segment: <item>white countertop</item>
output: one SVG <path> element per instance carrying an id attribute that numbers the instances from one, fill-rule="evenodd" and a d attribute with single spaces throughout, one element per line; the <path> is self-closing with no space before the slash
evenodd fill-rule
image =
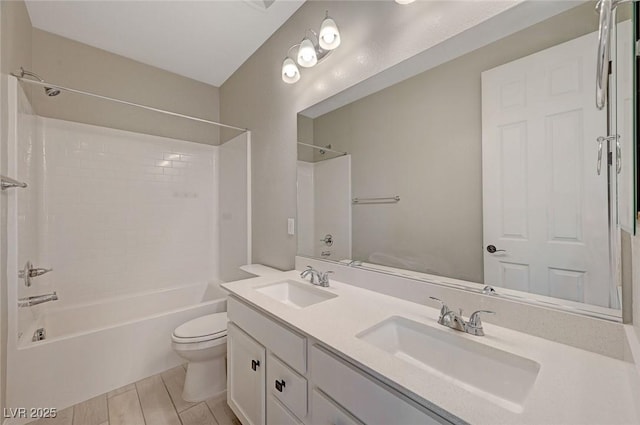
<path id="1" fill-rule="evenodd" d="M 321 288 L 339 296 L 302 309 L 287 306 L 253 288 L 288 279 L 304 282 L 296 270 L 239 281 L 226 283 L 221 285 L 236 296 L 277 318 L 302 333 L 317 340 L 425 406 L 437 412 L 445 411 L 469 423 L 493 425 L 504 424 L 598 424 L 640 424 L 640 377 L 636 365 L 490 324 L 484 324 L 486 336 L 478 337 L 445 328 L 436 323 L 440 311 L 433 308 L 399 299 L 332 280 L 330 288 Z M 522 412 L 515 413 L 440 377 L 424 371 L 417 371 L 416 367 L 356 337 L 356 335 L 392 316 L 399 316 L 452 332 L 459 336 L 533 360 L 541 365 L 535 384 L 525 401 Z"/>

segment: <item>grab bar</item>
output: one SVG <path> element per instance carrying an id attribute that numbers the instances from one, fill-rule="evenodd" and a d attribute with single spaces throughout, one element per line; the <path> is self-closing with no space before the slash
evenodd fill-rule
<path id="1" fill-rule="evenodd" d="M 353 198 L 352 201 L 353 204 L 380 203 L 396 203 L 400 201 L 400 197 L 398 196 L 394 196 L 393 197 L 389 197 L 367 198 Z"/>
<path id="2" fill-rule="evenodd" d="M 1 175 L 0 176 L 0 188 L 1 190 L 5 190 L 11 188 L 25 188 L 28 186 L 27 183 L 17 181 L 17 180 Z"/>

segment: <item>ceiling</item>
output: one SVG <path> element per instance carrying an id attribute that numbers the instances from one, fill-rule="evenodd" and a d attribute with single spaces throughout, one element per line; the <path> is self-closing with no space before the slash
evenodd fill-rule
<path id="1" fill-rule="evenodd" d="M 34 27 L 162 69 L 219 87 L 303 4 L 305 0 L 264 0 L 162 1 L 98 1 L 94 0 L 66 1 L 26 1 L 31 21 Z"/>

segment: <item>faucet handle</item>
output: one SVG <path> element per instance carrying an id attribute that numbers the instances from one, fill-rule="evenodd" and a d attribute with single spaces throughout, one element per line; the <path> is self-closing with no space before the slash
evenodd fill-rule
<path id="1" fill-rule="evenodd" d="M 322 281 L 323 280 L 328 280 L 329 276 L 327 275 L 332 274 L 335 272 L 333 271 L 327 271 L 321 274 Z"/>
<path id="2" fill-rule="evenodd" d="M 335 272 L 333 271 L 326 271 L 328 272 L 321 273 L 320 276 L 319 283 L 324 286 L 329 286 L 329 274 L 333 274 Z"/>
<path id="3" fill-rule="evenodd" d="M 466 325 L 466 332 L 475 335 L 479 336 L 483 336 L 484 334 L 482 323 L 480 315 L 481 313 L 488 314 L 496 314 L 495 312 L 487 310 L 479 310 L 473 313 L 472 313 Z"/>
<path id="4" fill-rule="evenodd" d="M 446 304 L 441 300 L 435 297 L 430 296 L 429 298 L 436 301 L 441 304 L 440 318 L 444 317 L 450 310 Z"/>

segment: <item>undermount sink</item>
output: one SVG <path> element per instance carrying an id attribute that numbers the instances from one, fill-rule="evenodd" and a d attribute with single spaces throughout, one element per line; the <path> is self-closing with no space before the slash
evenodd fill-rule
<path id="1" fill-rule="evenodd" d="M 299 309 L 322 302 L 337 296 L 337 295 L 327 291 L 315 288 L 309 284 L 302 283 L 290 280 L 287 280 L 257 288 L 256 291 L 268 296 L 282 303 Z"/>
<path id="2" fill-rule="evenodd" d="M 524 403 L 534 384 L 540 368 L 538 363 L 529 359 L 473 341 L 464 335 L 458 335 L 452 331 L 423 324 L 402 317 L 394 316 L 360 333 L 357 337 L 424 371 L 442 378 L 466 390 L 515 413 L 522 412 Z"/>

